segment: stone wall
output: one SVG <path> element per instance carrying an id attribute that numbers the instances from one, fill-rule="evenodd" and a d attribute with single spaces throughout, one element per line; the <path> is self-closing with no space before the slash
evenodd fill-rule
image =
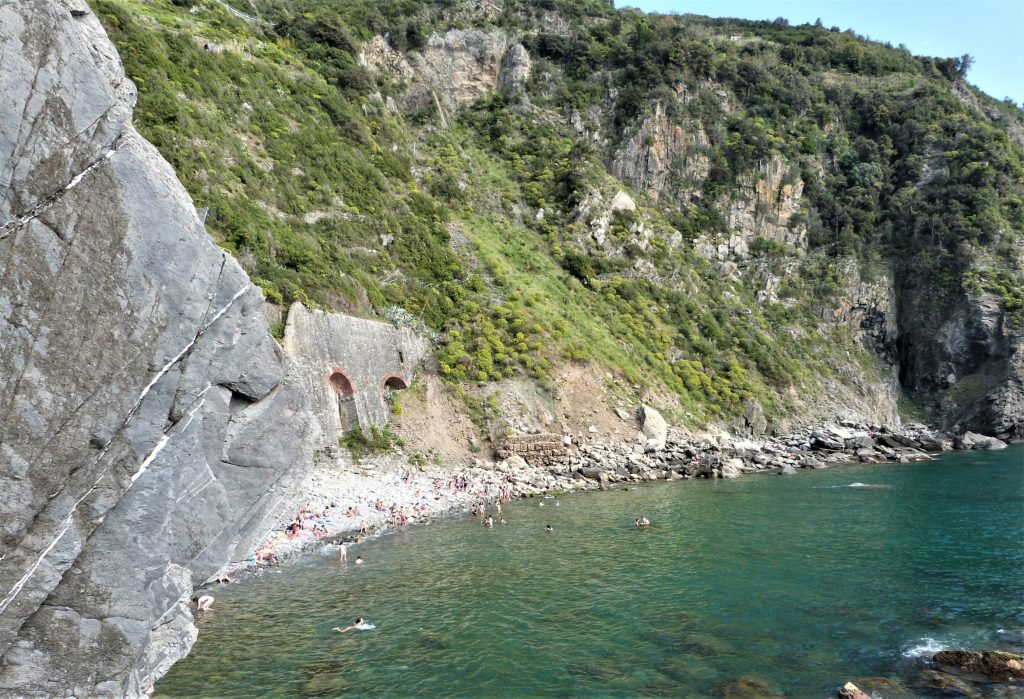
<path id="1" fill-rule="evenodd" d="M 414 369 L 426 353 L 426 344 L 412 330 L 385 323 L 306 308 L 297 302 L 290 307 L 285 330 L 284 348 L 302 367 L 305 390 L 310 399 L 312 410 L 321 429 L 321 446 L 336 445 L 338 437 L 358 427 L 364 429 L 387 424 L 390 408 L 384 397 L 389 390 L 401 390 L 411 385 Z"/>
<path id="2" fill-rule="evenodd" d="M 315 431 L 292 364 L 271 336 L 261 313 L 262 296 L 235 261 L 212 242 L 169 164 L 130 125 L 136 92 L 105 33 L 84 2 L 65 0 L 0 1 L 0 257 L 0 696 L 137 696 L 189 648 L 196 634 L 188 604 L 192 588 L 244 553 L 265 530 L 266 519 L 310 460 Z"/>
<path id="3" fill-rule="evenodd" d="M 545 465 L 559 462 L 567 456 L 568 448 L 561 435 L 546 433 L 517 435 L 510 436 L 501 441 L 495 450 L 496 456 L 500 459 L 506 459 L 515 456 L 519 456 L 532 466 Z"/>

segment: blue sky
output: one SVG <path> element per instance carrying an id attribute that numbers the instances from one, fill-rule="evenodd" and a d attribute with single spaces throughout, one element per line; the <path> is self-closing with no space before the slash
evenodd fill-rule
<path id="1" fill-rule="evenodd" d="M 853 29 L 858 34 L 895 45 L 904 44 L 913 54 L 956 58 L 966 53 L 976 59 L 966 79 L 997 99 L 1010 96 L 1019 104 L 1024 104 L 1024 0 L 616 0 L 616 7 L 632 6 L 650 12 L 690 13 L 715 17 L 737 17 L 749 19 L 773 19 L 784 16 L 792 24 L 812 23 L 819 17 L 826 27 L 837 26 L 841 29 Z"/>

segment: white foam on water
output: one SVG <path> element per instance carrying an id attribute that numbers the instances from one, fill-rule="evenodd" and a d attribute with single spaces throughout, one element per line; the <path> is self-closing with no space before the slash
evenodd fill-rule
<path id="1" fill-rule="evenodd" d="M 918 640 L 905 648 L 902 653 L 902 657 L 912 658 L 929 657 L 940 651 L 944 650 L 948 647 L 935 639 L 926 637 Z"/>

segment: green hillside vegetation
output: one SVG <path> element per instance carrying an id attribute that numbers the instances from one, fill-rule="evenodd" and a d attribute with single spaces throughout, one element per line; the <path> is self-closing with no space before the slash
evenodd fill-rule
<path id="1" fill-rule="evenodd" d="M 523 373 L 546 385 L 565 362 L 594 362 L 616 372 L 641 391 L 652 387 L 674 395 L 691 425 L 739 414 L 753 398 L 773 417 L 794 412 L 798 394 L 813 395 L 853 357 L 859 372 L 877 370 L 874 358 L 848 333 L 823 327 L 818 310 L 841 292 L 840 266 L 854 259 L 867 277 L 886 271 L 934 286 L 936 308 L 950 295 L 994 291 L 1019 320 L 1024 297 L 1019 259 L 1024 227 L 1024 162 L 1004 126 L 1022 117 L 1018 108 L 970 92 L 1002 119 L 985 118 L 956 95 L 971 58 L 931 59 L 820 26 L 645 15 L 594 1 L 507 2 L 490 20 L 476 16 L 462 0 L 371 2 L 367 0 L 259 0 L 255 4 L 268 26 L 251 26 L 212 0 L 91 0 L 140 91 L 135 123 L 169 160 L 198 206 L 209 207 L 208 231 L 239 260 L 273 304 L 298 302 L 370 316 L 388 317 L 394 307 L 406 310 L 435 335 L 440 373 L 462 391 Z M 363 42 L 382 34 L 397 51 L 420 50 L 431 34 L 453 28 L 500 28 L 521 38 L 535 63 L 525 102 L 494 93 L 463 109 L 444 127 L 435 110 L 405 113 L 388 110 L 387 98 L 401 95 L 402 83 L 370 72 L 357 61 Z M 806 186 L 798 222 L 807 225 L 810 249 L 805 253 L 771 240 L 757 239 L 745 264 L 767 268 L 798 264 L 799 274 L 785 276 L 781 303 L 758 303 L 752 275 L 730 275 L 686 245 L 667 244 L 675 230 L 687 241 L 726 230 L 721 207 L 766 159 L 782 155 Z M 604 249 L 590 239 L 578 213 L 589 192 L 619 189 L 606 166 L 655 103 L 667 105 L 669 120 L 707 134 L 708 175 L 655 202 L 637 194 L 638 210 L 615 213 Z M 598 114 L 610 142 L 597 147 L 577 134 L 569 116 L 589 111 Z M 570 28 L 557 34 L 537 29 L 555 14 Z M 714 91 L 724 89 L 739 108 L 727 114 Z M 681 84 L 695 97 L 684 109 L 673 97 Z M 651 233 L 642 245 L 633 234 L 639 224 Z M 984 258 L 987 275 L 971 271 Z"/>

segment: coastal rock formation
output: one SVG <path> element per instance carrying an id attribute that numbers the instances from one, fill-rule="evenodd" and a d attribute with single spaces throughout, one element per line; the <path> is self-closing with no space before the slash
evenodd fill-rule
<path id="1" fill-rule="evenodd" d="M 401 101 L 403 109 L 409 112 L 439 111 L 443 122 L 461 107 L 497 89 L 510 96 L 522 95 L 531 76 L 532 62 L 527 49 L 500 30 L 493 31 L 452 29 L 441 35 L 432 35 L 422 49 L 404 54 L 393 49 L 384 37 L 375 36 L 364 46 L 359 57 L 360 64 L 376 74 L 384 74 L 408 86 Z"/>
<path id="2" fill-rule="evenodd" d="M 954 441 L 955 449 L 968 450 L 1004 449 L 1008 445 L 996 438 L 978 434 L 973 432 L 966 432 L 965 434 L 957 436 Z"/>
<path id="3" fill-rule="evenodd" d="M 1024 441 L 1024 328 L 1019 321 L 1014 321 L 995 295 L 985 291 L 970 291 L 939 299 L 930 289 L 920 287 L 912 275 L 907 274 L 896 284 L 900 301 L 898 323 L 900 330 L 898 342 L 901 382 L 906 389 L 938 398 L 929 407 L 936 420 L 954 431 L 968 430 L 1010 441 Z"/>
<path id="4" fill-rule="evenodd" d="M 806 226 L 793 217 L 799 212 L 805 183 L 797 176 L 798 169 L 779 155 L 759 164 L 757 171 L 738 179 L 736 190 L 720 203 L 728 235 L 703 234 L 694 241 L 696 252 L 710 259 L 725 260 L 732 256 L 745 257 L 749 254 L 751 243 L 760 238 L 787 245 L 794 251 L 804 251 L 807 246 Z"/>
<path id="5" fill-rule="evenodd" d="M 262 297 L 235 261 L 212 243 L 170 166 L 130 125 L 135 92 L 97 19 L 82 4 L 63 0 L 0 2 L 0 92 L 0 257 L 0 457 L 0 694 L 19 696 L 137 696 L 189 648 L 195 633 L 187 603 L 192 590 L 263 533 L 264 523 L 311 455 L 310 417 L 292 365 L 271 336 L 260 311 Z"/>

